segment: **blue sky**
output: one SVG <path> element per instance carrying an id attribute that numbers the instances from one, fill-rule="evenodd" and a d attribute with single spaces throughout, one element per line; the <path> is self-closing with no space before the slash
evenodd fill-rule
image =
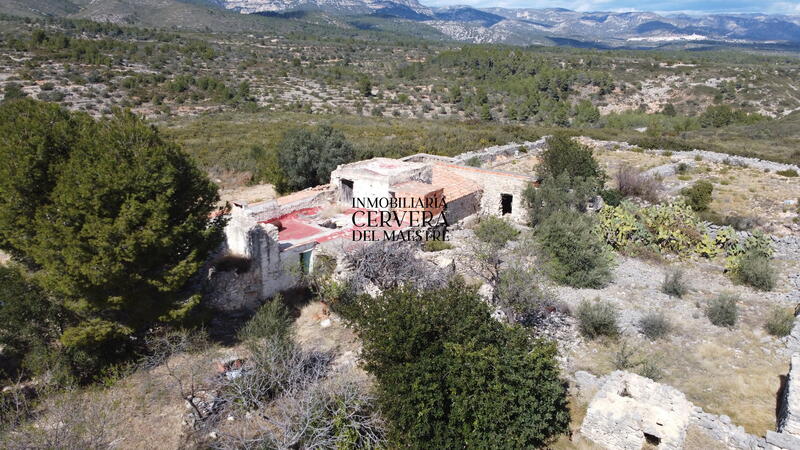
<path id="1" fill-rule="evenodd" d="M 800 15 L 800 0 L 791 1 L 783 0 L 654 0 L 650 1 L 634 0 L 422 0 L 421 3 L 431 6 L 460 5 L 468 5 L 478 7 L 487 7 L 494 6 L 514 8 L 547 8 L 558 7 L 581 11 L 644 11 L 669 12 L 704 13 L 737 12 L 753 12 Z"/>

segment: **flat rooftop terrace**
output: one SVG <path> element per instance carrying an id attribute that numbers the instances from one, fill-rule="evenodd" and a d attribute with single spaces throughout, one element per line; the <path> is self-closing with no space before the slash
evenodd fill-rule
<path id="1" fill-rule="evenodd" d="M 332 214 L 329 210 L 336 205 L 329 205 L 325 207 L 315 207 L 297 210 L 279 217 L 260 222 L 272 224 L 278 227 L 278 236 L 279 244 L 288 244 L 288 246 L 281 246 L 281 250 L 313 242 L 322 243 L 337 239 L 352 239 L 353 230 L 363 229 L 368 230 L 376 230 L 379 234 L 383 231 L 400 230 L 410 227 L 408 219 L 399 224 L 393 223 L 381 226 L 378 217 L 381 212 L 358 208 L 348 208 Z M 368 218 L 370 211 L 374 220 L 368 224 Z"/>

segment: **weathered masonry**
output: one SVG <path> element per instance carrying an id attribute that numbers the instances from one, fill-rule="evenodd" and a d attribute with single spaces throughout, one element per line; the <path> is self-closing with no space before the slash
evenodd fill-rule
<path id="1" fill-rule="evenodd" d="M 432 214 L 443 212 L 450 225 L 474 214 L 487 214 L 507 217 L 511 220 L 521 222 L 526 219 L 521 193 L 534 179 L 521 175 L 466 166 L 454 159 L 419 154 L 403 159 L 376 158 L 342 165 L 332 172 L 330 184 L 319 186 L 265 202 L 252 203 L 234 202 L 228 224 L 225 230 L 226 241 L 224 253 L 249 260 L 249 267 L 217 295 L 216 306 L 229 309 L 245 308 L 256 304 L 260 300 L 295 286 L 303 272 L 311 270 L 316 253 L 322 250 L 335 254 L 352 244 L 352 232 L 359 225 L 356 212 L 364 208 L 353 203 L 353 199 L 406 199 L 410 205 L 414 199 L 427 199 L 431 205 L 446 203 L 445 209 L 427 208 Z M 423 208 L 394 208 L 400 210 L 427 209 Z"/>

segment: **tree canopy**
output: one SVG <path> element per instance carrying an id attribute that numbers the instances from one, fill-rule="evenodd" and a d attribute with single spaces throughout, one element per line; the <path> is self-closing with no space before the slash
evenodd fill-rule
<path id="1" fill-rule="evenodd" d="M 341 132 L 327 125 L 322 125 L 314 129 L 298 128 L 288 131 L 282 140 L 278 155 L 278 164 L 285 174 L 286 186 L 277 186 L 282 190 L 298 190 L 327 183 L 330 177 L 330 173 L 339 165 L 353 161 L 355 157 L 355 150 Z"/>
<path id="2" fill-rule="evenodd" d="M 217 188 L 176 145 L 163 139 L 158 131 L 131 113 L 118 111 L 113 116 L 96 121 L 84 114 L 68 112 L 56 106 L 30 100 L 3 103 L 0 110 L 0 245 L 33 271 L 36 282 L 54 294 L 77 319 L 61 336 L 62 344 L 89 349 L 146 328 L 156 321 L 171 321 L 183 317 L 200 299 L 187 290 L 187 283 L 204 262 L 209 252 L 221 242 L 222 220 L 208 221 L 218 199 Z"/>
<path id="3" fill-rule="evenodd" d="M 556 133 L 547 139 L 547 147 L 542 153 L 538 176 L 543 178 L 549 176 L 555 178 L 565 173 L 572 178 L 597 179 L 601 188 L 606 176 L 592 155 L 591 149 L 575 141 L 566 133 Z"/>
<path id="4" fill-rule="evenodd" d="M 355 319 L 356 329 L 364 344 L 362 356 L 366 369 L 378 379 L 378 403 L 390 426 L 390 437 L 398 447 L 423 448 L 527 448 L 543 445 L 556 435 L 566 431 L 569 420 L 565 390 L 555 358 L 556 350 L 553 344 L 531 339 L 519 328 L 509 327 L 492 319 L 488 307 L 475 292 L 460 281 L 454 281 L 446 288 L 422 291 L 402 287 L 389 290 L 376 298 L 362 296 L 358 301 L 362 315 Z"/>

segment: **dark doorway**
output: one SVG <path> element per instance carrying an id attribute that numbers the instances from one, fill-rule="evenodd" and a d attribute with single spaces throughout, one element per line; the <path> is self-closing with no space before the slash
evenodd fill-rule
<path id="1" fill-rule="evenodd" d="M 510 194 L 501 194 L 501 215 L 512 214 L 512 208 L 513 196 Z"/>
<path id="2" fill-rule="evenodd" d="M 645 432 L 644 435 L 645 441 L 648 446 L 653 447 L 657 447 L 660 445 L 661 441 L 660 437 Z"/>
<path id="3" fill-rule="evenodd" d="M 346 179 L 341 179 L 340 196 L 340 202 L 348 204 L 352 204 L 354 181 Z"/>
<path id="4" fill-rule="evenodd" d="M 308 250 L 308 251 L 300 253 L 300 261 L 301 269 L 303 274 L 310 274 L 311 270 L 312 250 Z"/>

